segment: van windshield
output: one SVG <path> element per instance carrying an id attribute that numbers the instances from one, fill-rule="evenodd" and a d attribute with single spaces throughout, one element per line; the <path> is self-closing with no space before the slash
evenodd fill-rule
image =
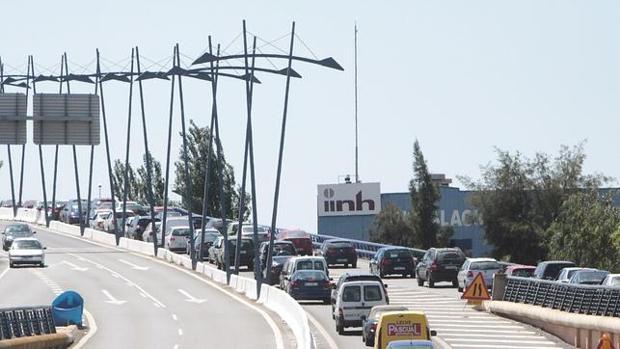
<path id="1" fill-rule="evenodd" d="M 360 286 L 345 286 L 343 292 L 342 301 L 345 302 L 357 302 L 361 301 L 361 293 Z"/>
<path id="2" fill-rule="evenodd" d="M 369 286 L 364 286 L 364 297 L 365 301 L 379 301 L 383 299 L 380 287 L 376 285 L 367 285 Z"/>
<path id="3" fill-rule="evenodd" d="M 322 261 L 303 260 L 298 262 L 297 266 L 297 270 L 325 270 L 324 265 Z"/>

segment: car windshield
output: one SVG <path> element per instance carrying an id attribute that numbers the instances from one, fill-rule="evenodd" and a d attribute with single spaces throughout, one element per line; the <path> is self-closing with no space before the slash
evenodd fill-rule
<path id="1" fill-rule="evenodd" d="M 273 254 L 275 255 L 288 254 L 292 255 L 295 254 L 295 250 L 293 246 L 289 244 L 275 244 L 274 247 Z"/>
<path id="2" fill-rule="evenodd" d="M 388 258 L 392 259 L 397 258 L 410 258 L 412 257 L 411 252 L 407 250 L 402 249 L 400 250 L 389 250 L 385 252 L 385 257 Z"/>
<path id="3" fill-rule="evenodd" d="M 305 280 L 327 280 L 327 278 L 324 272 L 318 271 L 308 271 L 304 270 L 306 271 L 300 271 L 295 273 L 295 278 Z"/>
<path id="4" fill-rule="evenodd" d="M 588 272 L 583 272 L 578 275 L 577 274 L 579 283 L 596 284 L 600 284 L 604 278 L 605 278 L 608 273 L 603 271 L 590 271 Z"/>
<path id="5" fill-rule="evenodd" d="M 381 289 L 378 285 L 366 285 L 368 286 L 364 286 L 364 297 L 365 301 L 378 301 L 382 300 L 382 296 Z"/>
<path id="6" fill-rule="evenodd" d="M 361 301 L 361 291 L 360 286 L 345 286 L 343 291 L 342 300 L 344 302 L 357 302 Z"/>
<path id="7" fill-rule="evenodd" d="M 490 270 L 501 269 L 501 265 L 498 263 L 494 261 L 484 261 L 482 262 L 473 262 L 470 267 L 471 270 Z"/>
<path id="8" fill-rule="evenodd" d="M 253 226 L 243 226 L 242 231 L 244 233 L 253 233 L 254 231 Z M 259 226 L 257 228 L 257 232 L 259 233 L 263 233 L 267 232 L 267 229 L 265 227 Z"/>
<path id="9" fill-rule="evenodd" d="M 39 241 L 35 240 L 26 240 L 18 241 L 20 240 L 13 242 L 12 248 L 15 249 L 42 249 L 42 247 Z"/>
<path id="10" fill-rule="evenodd" d="M 251 249 L 253 245 L 253 244 L 252 240 L 246 239 L 242 239 L 241 242 L 241 249 Z M 234 248 L 236 245 L 237 247 L 237 243 L 236 239 L 229 239 L 228 241 L 230 245 Z"/>
<path id="11" fill-rule="evenodd" d="M 5 229 L 5 233 L 8 235 L 15 237 L 27 237 L 32 235 L 30 228 L 26 225 L 13 225 L 15 226 L 10 226 Z"/>
<path id="12" fill-rule="evenodd" d="M 188 236 L 190 235 L 190 231 L 189 228 L 185 228 L 187 229 L 176 229 L 172 231 L 172 236 Z"/>
<path id="13" fill-rule="evenodd" d="M 614 286 L 619 286 L 620 284 L 620 277 L 617 276 L 610 279 L 612 280 L 608 283 L 611 285 Z"/>
<path id="14" fill-rule="evenodd" d="M 533 276 L 534 269 L 528 268 L 524 268 L 522 269 L 513 269 L 512 274 L 512 276 L 523 277 L 529 277 Z"/>
<path id="15" fill-rule="evenodd" d="M 463 261 L 464 257 L 458 253 L 456 252 L 443 252 L 438 254 L 438 258 L 437 258 L 439 262 L 448 263 L 459 263 Z"/>
<path id="16" fill-rule="evenodd" d="M 298 262 L 297 266 L 297 270 L 324 270 L 324 265 L 322 261 L 314 260 L 316 261 L 308 260 L 303 260 Z"/>

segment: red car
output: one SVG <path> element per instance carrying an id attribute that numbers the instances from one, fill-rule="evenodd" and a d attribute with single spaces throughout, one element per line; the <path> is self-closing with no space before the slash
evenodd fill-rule
<path id="1" fill-rule="evenodd" d="M 288 241 L 292 242 L 298 255 L 313 255 L 313 249 L 312 240 L 309 235 L 309 234 L 301 230 L 286 230 L 280 232 L 278 236 L 280 240 Z"/>
<path id="2" fill-rule="evenodd" d="M 523 265 L 512 265 L 508 267 L 507 267 L 505 272 L 507 276 L 528 277 L 533 277 L 534 271 L 536 268 L 535 266 Z"/>

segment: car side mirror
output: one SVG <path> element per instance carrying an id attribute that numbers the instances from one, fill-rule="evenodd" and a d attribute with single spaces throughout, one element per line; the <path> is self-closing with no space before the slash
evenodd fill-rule
<path id="1" fill-rule="evenodd" d="M 333 281 L 333 278 L 331 277 L 329 277 L 329 281 Z"/>
<path id="2" fill-rule="evenodd" d="M 36 231 L 31 232 L 34 234 L 36 234 Z"/>
<path id="3" fill-rule="evenodd" d="M 47 247 L 43 247 L 44 250 L 47 250 Z"/>
<path id="4" fill-rule="evenodd" d="M 430 332 L 431 336 L 437 336 L 437 331 L 435 330 L 431 330 Z"/>
<path id="5" fill-rule="evenodd" d="M 384 284 L 384 288 L 388 288 L 388 284 Z"/>

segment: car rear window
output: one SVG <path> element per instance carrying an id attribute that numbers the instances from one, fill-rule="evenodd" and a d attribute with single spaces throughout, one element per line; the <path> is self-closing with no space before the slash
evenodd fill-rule
<path id="1" fill-rule="evenodd" d="M 338 248 L 352 248 L 353 246 L 353 244 L 349 242 L 343 241 L 341 242 L 337 242 L 329 243 L 329 247 Z"/>
<path id="2" fill-rule="evenodd" d="M 308 260 L 303 260 L 298 262 L 297 266 L 297 270 L 324 270 L 324 263 L 321 261 L 314 260 L 316 261 Z"/>
<path id="3" fill-rule="evenodd" d="M 526 268 L 524 269 L 514 269 L 512 272 L 512 276 L 523 277 L 529 277 L 533 276 L 534 271 L 535 270 Z"/>
<path id="4" fill-rule="evenodd" d="M 189 236 L 190 234 L 190 230 L 188 229 L 174 229 L 172 233 L 173 236 Z"/>
<path id="5" fill-rule="evenodd" d="M 343 290 L 342 301 L 345 302 L 357 302 L 361 301 L 361 291 L 360 286 L 345 286 Z"/>
<path id="6" fill-rule="evenodd" d="M 499 263 L 490 261 L 486 261 L 484 262 L 473 262 L 470 267 L 471 270 L 490 270 L 501 269 L 501 265 Z"/>
<path id="7" fill-rule="evenodd" d="M 296 273 L 297 278 L 307 280 L 326 280 L 326 276 L 324 272 L 318 271 L 312 271 L 304 270 L 306 271 L 301 271 Z"/>
<path id="8" fill-rule="evenodd" d="M 412 256 L 410 251 L 406 250 L 389 250 L 387 251 L 386 251 L 384 256 L 391 259 L 398 258 L 411 258 Z"/>
<path id="9" fill-rule="evenodd" d="M 364 286 L 364 297 L 365 301 L 379 301 L 383 298 L 380 287 L 377 285 L 366 285 L 368 286 Z"/>
<path id="10" fill-rule="evenodd" d="M 464 261 L 464 257 L 460 254 L 456 252 L 440 252 L 439 254 L 438 252 L 437 260 L 441 263 L 461 263 Z"/>
<path id="11" fill-rule="evenodd" d="M 556 279 L 558 276 L 561 270 L 562 269 L 566 267 L 572 267 L 575 265 L 573 264 L 553 263 L 549 263 L 544 271 L 544 273 L 543 277 L 548 277 Z"/>

